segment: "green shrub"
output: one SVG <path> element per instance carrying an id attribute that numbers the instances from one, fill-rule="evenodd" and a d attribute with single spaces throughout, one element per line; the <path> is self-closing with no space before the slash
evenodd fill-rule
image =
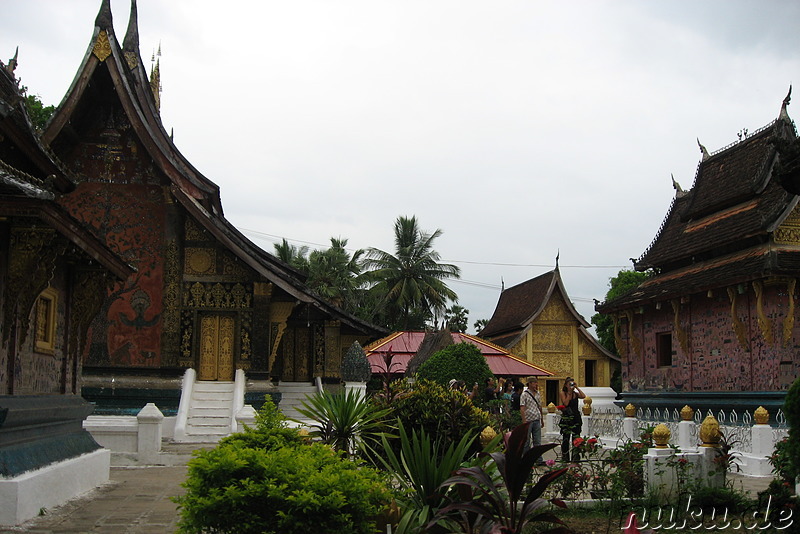
<path id="1" fill-rule="evenodd" d="M 469 343 L 463 342 L 458 344 L 451 345 L 435 353 L 421 364 L 417 373 L 418 378 L 433 381 L 446 387 L 451 379 L 463 380 L 469 390 L 477 382 L 481 393 L 485 387 L 486 379 L 494 377 L 484 357 L 476 346 Z"/>
<path id="2" fill-rule="evenodd" d="M 373 469 L 342 458 L 339 454 L 322 444 L 280 447 L 273 450 L 243 446 L 241 441 L 233 440 L 212 450 L 199 452 L 190 462 L 185 495 L 174 499 L 180 507 L 179 533 L 199 533 L 204 532 L 250 534 L 262 533 L 303 534 L 310 532 L 335 532 L 361 534 L 372 534 L 375 530 L 374 517 L 385 508 L 391 497 L 390 493 L 378 472 Z"/>
<path id="3" fill-rule="evenodd" d="M 486 427 L 492 424 L 488 413 L 475 406 L 469 398 L 461 392 L 450 390 L 438 383 L 426 380 L 418 380 L 412 384 L 407 380 L 401 380 L 393 383 L 390 403 L 384 398 L 376 398 L 376 402 L 388 403 L 393 410 L 389 416 L 406 427 L 422 431 L 440 441 L 445 445 L 459 442 L 466 434 L 479 434 Z M 389 441 L 396 454 L 400 454 L 399 438 L 395 437 Z M 476 452 L 481 448 L 475 439 L 471 451 Z"/>
<path id="4" fill-rule="evenodd" d="M 295 428 L 288 428 L 288 422 L 283 414 L 272 401 L 271 397 L 267 395 L 264 403 L 256 414 L 255 426 L 251 428 L 246 426 L 244 432 L 236 433 L 222 439 L 219 445 L 230 445 L 239 447 L 258 448 L 272 450 L 287 446 L 299 445 L 304 441 Z"/>

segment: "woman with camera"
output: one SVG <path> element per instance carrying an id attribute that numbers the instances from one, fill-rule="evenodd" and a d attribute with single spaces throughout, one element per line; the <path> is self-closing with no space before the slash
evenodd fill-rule
<path id="1" fill-rule="evenodd" d="M 569 456 L 570 446 L 573 440 L 581 435 L 582 420 L 578 404 L 578 399 L 582 399 L 586 396 L 580 389 L 571 377 L 567 377 L 560 393 L 561 406 L 563 406 L 561 419 L 559 424 L 562 437 L 562 461 L 569 461 Z M 578 461 L 577 455 L 573 453 L 572 460 Z"/>

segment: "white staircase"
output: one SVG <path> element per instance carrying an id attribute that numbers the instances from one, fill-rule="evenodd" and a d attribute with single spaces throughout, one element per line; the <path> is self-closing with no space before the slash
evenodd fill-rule
<path id="1" fill-rule="evenodd" d="M 302 401 L 306 400 L 307 396 L 313 396 L 317 391 L 316 387 L 308 382 L 280 382 L 279 389 L 281 396 L 278 408 L 289 419 L 300 420 L 304 422 L 309 421 L 297 411 L 297 407 L 302 407 Z"/>
<path id="2" fill-rule="evenodd" d="M 185 440 L 197 443 L 207 443 L 216 442 L 231 433 L 233 415 L 234 382 L 222 382 L 196 381 L 193 386 L 186 421 Z"/>

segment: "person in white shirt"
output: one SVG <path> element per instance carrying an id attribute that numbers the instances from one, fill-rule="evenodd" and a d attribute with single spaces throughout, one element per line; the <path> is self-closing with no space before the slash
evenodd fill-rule
<path id="1" fill-rule="evenodd" d="M 531 447 L 536 446 L 541 444 L 541 432 L 543 416 L 541 405 L 541 398 L 538 389 L 538 382 L 536 378 L 532 378 L 527 381 L 527 388 L 522 394 L 520 400 L 520 406 L 523 423 L 530 423 L 528 445 L 526 445 L 526 451 Z M 537 465 L 543 464 L 543 460 L 540 456 L 536 461 Z"/>

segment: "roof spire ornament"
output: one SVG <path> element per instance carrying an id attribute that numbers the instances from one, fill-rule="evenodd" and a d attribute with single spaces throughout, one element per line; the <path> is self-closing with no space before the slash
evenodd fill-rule
<path id="1" fill-rule="evenodd" d="M 108 30 L 113 30 L 112 14 L 110 4 L 110 0 L 102 0 L 101 7 L 96 18 L 95 25 L 98 28 Z"/>
<path id="2" fill-rule="evenodd" d="M 787 108 L 790 103 L 791 99 L 791 95 L 792 87 L 790 83 L 790 85 L 788 93 L 784 99 L 780 111 L 779 116 L 779 120 L 784 120 L 790 122 L 791 120 L 788 114 Z"/>
<path id="3" fill-rule="evenodd" d="M 559 266 L 560 249 L 557 249 L 557 254 L 555 260 L 555 269 L 558 270 Z"/>
<path id="4" fill-rule="evenodd" d="M 8 63 L 5 67 L 8 73 L 14 77 L 14 72 L 18 64 L 18 54 L 19 48 L 17 45 L 14 56 L 10 59 L 9 59 Z"/>
<path id="5" fill-rule="evenodd" d="M 702 158 L 701 161 L 703 161 L 707 160 L 710 156 L 710 155 L 705 146 L 701 144 L 701 143 L 697 137 L 697 143 L 700 149 L 702 154 Z"/>
<path id="6" fill-rule="evenodd" d="M 679 183 L 675 180 L 674 176 L 675 175 L 671 173 L 672 183 L 673 187 L 676 191 L 676 198 L 681 198 L 685 196 L 687 192 L 683 190 Z"/>
<path id="7" fill-rule="evenodd" d="M 133 69 L 138 65 L 139 49 L 138 14 L 136 0 L 131 0 L 131 9 L 128 26 L 123 42 L 123 50 L 125 58 L 129 68 Z"/>

